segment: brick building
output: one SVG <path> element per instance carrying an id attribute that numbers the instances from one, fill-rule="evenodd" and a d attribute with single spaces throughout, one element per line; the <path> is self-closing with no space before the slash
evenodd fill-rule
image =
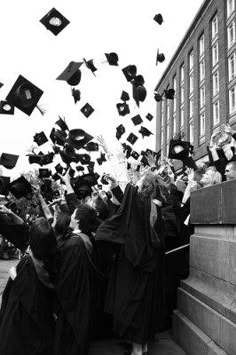
<path id="1" fill-rule="evenodd" d="M 235 0 L 205 0 L 195 17 L 158 83 L 155 90 L 161 94 L 168 88 L 175 88 L 175 100 L 164 99 L 157 103 L 157 129 L 156 133 L 157 141 L 156 151 L 162 148 L 162 154 L 168 156 L 169 141 L 177 132 L 184 132 L 184 140 L 189 140 L 194 146 L 196 161 L 207 160 L 207 154 L 206 147 L 210 139 L 211 134 L 223 123 L 230 123 L 235 129 L 236 121 L 236 35 L 235 31 L 236 11 Z"/>

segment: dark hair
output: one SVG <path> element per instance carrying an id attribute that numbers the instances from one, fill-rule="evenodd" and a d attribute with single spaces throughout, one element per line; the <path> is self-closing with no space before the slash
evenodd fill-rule
<path id="1" fill-rule="evenodd" d="M 108 206 L 106 204 L 102 199 L 100 196 L 97 196 L 94 202 L 94 207 L 98 215 L 99 219 L 103 220 L 104 221 L 107 217 L 108 219 L 109 211 Z"/>
<path id="2" fill-rule="evenodd" d="M 78 220 L 79 220 L 79 227 L 82 232 L 90 236 L 93 231 L 94 233 L 98 225 L 98 222 L 96 213 L 95 209 L 91 207 L 86 204 L 81 204 L 81 205 L 77 207 L 75 214 L 75 219 Z"/>
<path id="3" fill-rule="evenodd" d="M 153 174 L 153 173 L 148 172 L 145 176 L 142 183 L 140 192 L 139 193 L 142 198 L 156 198 L 160 199 L 161 198 L 161 194 L 159 185 L 158 176 Z"/>
<path id="4" fill-rule="evenodd" d="M 42 217 L 40 217 L 35 220 L 32 224 L 30 229 L 29 240 L 29 244 L 32 252 L 35 257 L 36 258 L 42 260 L 47 259 L 54 255 L 56 247 L 56 240 L 53 229 L 49 223 L 48 222 L 46 218 Z"/>
<path id="5" fill-rule="evenodd" d="M 68 229 L 70 224 L 71 217 L 69 213 L 62 212 L 58 215 L 54 229 L 55 235 L 58 240 L 58 238 L 60 239 L 62 238 L 68 233 Z"/>

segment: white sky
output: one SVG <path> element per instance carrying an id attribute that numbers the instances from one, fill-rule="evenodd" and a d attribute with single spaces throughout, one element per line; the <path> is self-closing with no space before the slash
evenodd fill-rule
<path id="1" fill-rule="evenodd" d="M 93 135 L 103 134 L 111 147 L 118 145 L 115 135 L 115 127 L 122 123 L 126 128 L 126 132 L 119 142 L 123 142 L 131 131 L 141 137 L 133 147 L 137 151 L 148 148 L 155 149 L 155 136 L 143 139 L 138 133 L 140 126 L 135 127 L 130 118 L 139 113 L 142 117 L 144 126 L 155 133 L 155 119 L 150 123 L 144 116 L 149 112 L 155 117 L 156 103 L 153 97 L 154 88 L 203 1 L 199 0 L 146 0 L 92 0 L 88 1 L 70 0 L 41 1 L 25 0 L 9 0 L 1 2 L 1 12 L 0 31 L 1 35 L 0 80 L 4 85 L 0 90 L 0 100 L 4 100 L 18 76 L 22 75 L 45 92 L 38 103 L 47 111 L 43 117 L 36 108 L 29 117 L 16 108 L 14 116 L 0 115 L 0 153 L 4 152 L 21 155 L 16 168 L 12 170 L 3 169 L 4 175 L 15 175 L 39 165 L 29 165 L 25 154 L 33 144 L 33 135 L 43 130 L 48 135 L 59 115 L 65 116 L 69 128 L 81 128 Z M 96 77 L 83 65 L 81 82 L 77 87 L 81 92 L 81 100 L 75 106 L 69 85 L 65 82 L 54 80 L 71 61 L 81 61 L 82 58 L 93 59 L 97 68 Z M 131 86 L 126 80 L 121 69 L 130 64 L 136 64 L 138 73 L 144 76 L 147 95 L 145 102 L 140 104 L 139 110 L 132 98 Z M 61 33 L 55 36 L 42 25 L 39 21 L 53 6 L 71 22 Z M 129 91 L 131 99 L 129 103 L 131 114 L 120 118 L 115 104 L 120 102 L 121 90 Z M 105 62 L 105 53 L 116 52 L 119 56 L 119 67 L 114 67 Z M 88 101 L 96 110 L 88 119 L 79 110 Z M 165 56 L 165 62 L 155 65 L 157 47 Z M 165 21 L 160 26 L 152 19 L 157 13 L 161 13 Z M 47 152 L 51 150 L 50 144 L 46 143 L 40 150 Z"/>

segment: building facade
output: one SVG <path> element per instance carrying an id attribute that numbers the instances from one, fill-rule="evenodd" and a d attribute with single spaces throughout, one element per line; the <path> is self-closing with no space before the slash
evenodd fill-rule
<path id="1" fill-rule="evenodd" d="M 161 94 L 168 88 L 175 88 L 175 100 L 169 100 L 163 97 L 163 101 L 157 102 L 157 138 L 156 151 L 162 150 L 163 156 L 168 156 L 169 140 L 178 133 L 184 132 L 184 140 L 190 141 L 194 145 L 195 161 L 207 160 L 207 152 L 206 147 L 209 142 L 211 134 L 223 123 L 228 123 L 236 129 L 236 27 L 236 0 L 206 0 L 202 5 L 177 49 L 164 73 L 156 86 L 155 91 Z"/>

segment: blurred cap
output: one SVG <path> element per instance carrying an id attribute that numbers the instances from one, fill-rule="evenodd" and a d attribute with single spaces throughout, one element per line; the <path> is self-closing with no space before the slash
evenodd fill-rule
<path id="1" fill-rule="evenodd" d="M 131 119 L 134 124 L 134 125 L 138 125 L 142 123 L 143 121 L 140 115 L 139 114 L 137 115 L 132 118 Z"/>
<path id="2" fill-rule="evenodd" d="M 18 199 L 22 197 L 26 197 L 28 193 L 29 194 L 32 194 L 32 188 L 30 183 L 26 180 L 24 176 L 22 176 L 10 183 L 10 187 L 9 188 L 10 192 L 14 195 L 16 199 Z"/>
<path id="3" fill-rule="evenodd" d="M 42 154 L 41 157 L 41 164 L 40 164 L 41 166 L 50 164 L 51 163 L 52 163 L 54 157 L 54 153 L 52 152 L 50 152 L 46 154 Z"/>
<path id="4" fill-rule="evenodd" d="M 191 146 L 190 142 L 186 141 L 177 140 L 171 139 L 169 145 L 169 151 L 168 158 L 172 159 L 183 160 L 188 158 L 190 152 Z"/>
<path id="5" fill-rule="evenodd" d="M 160 14 L 156 14 L 153 19 L 160 25 L 162 24 L 163 20 L 163 18 L 161 14 L 159 13 Z"/>
<path id="6" fill-rule="evenodd" d="M 78 163 L 77 162 L 79 161 L 78 156 L 78 154 L 76 154 L 75 148 L 70 144 L 68 142 L 66 143 L 65 144 L 63 149 L 60 153 L 60 155 L 62 159 L 62 161 L 68 165 L 72 162 Z"/>
<path id="7" fill-rule="evenodd" d="M 60 174 L 63 174 L 64 169 L 59 162 L 55 167 L 56 172 Z"/>
<path id="8" fill-rule="evenodd" d="M 145 136 L 149 137 L 147 136 L 153 135 L 153 133 L 143 126 L 142 125 L 139 131 L 140 134 L 141 132 L 143 139 Z"/>
<path id="9" fill-rule="evenodd" d="M 116 128 L 116 139 L 117 137 L 118 141 L 125 132 L 125 127 L 121 124 L 117 127 Z"/>
<path id="10" fill-rule="evenodd" d="M 39 171 L 39 175 L 37 176 L 41 179 L 42 178 L 47 178 L 51 176 L 51 170 L 44 168 L 40 168 Z"/>
<path id="11" fill-rule="evenodd" d="M 80 90 L 73 88 L 72 89 L 72 95 L 74 99 L 74 101 L 75 105 L 79 100 L 80 102 L 81 97 L 81 93 Z"/>
<path id="12" fill-rule="evenodd" d="M 156 102 L 159 102 L 163 100 L 162 97 L 162 95 L 155 92 L 154 93 L 154 98 Z"/>
<path id="13" fill-rule="evenodd" d="M 4 114 L 13 115 L 14 113 L 14 106 L 7 101 L 0 101 L 0 114 Z"/>
<path id="14" fill-rule="evenodd" d="M 144 85 L 145 81 L 143 76 L 141 75 L 137 75 L 133 78 L 132 83 L 132 84 L 136 85 L 134 86 Z"/>
<path id="15" fill-rule="evenodd" d="M 132 151 L 131 153 L 131 157 L 132 157 L 137 160 L 139 158 L 140 154 L 139 155 L 136 151 Z"/>
<path id="16" fill-rule="evenodd" d="M 136 144 L 134 143 L 136 142 L 138 138 L 135 134 L 131 133 L 130 134 L 127 138 L 127 140 L 130 144 L 134 145 L 132 144 Z"/>
<path id="17" fill-rule="evenodd" d="M 152 120 L 154 116 L 149 113 L 145 116 L 149 121 L 153 121 Z"/>
<path id="18" fill-rule="evenodd" d="M 90 155 L 88 154 L 78 154 L 78 160 L 82 165 L 86 165 L 90 163 L 91 159 Z"/>
<path id="19" fill-rule="evenodd" d="M 147 93 L 146 89 L 143 85 L 139 85 L 137 86 L 133 84 L 133 98 L 135 101 L 138 107 L 139 107 L 139 102 L 143 102 L 145 100 Z"/>
<path id="20" fill-rule="evenodd" d="M 77 171 L 80 172 L 85 170 L 85 168 L 81 165 L 77 165 L 76 168 Z"/>
<path id="21" fill-rule="evenodd" d="M 109 183 L 106 178 L 106 177 L 105 173 L 104 173 L 101 178 L 101 183 L 104 185 L 108 185 Z"/>
<path id="22" fill-rule="evenodd" d="M 89 172 L 89 173 L 93 173 L 94 171 L 95 162 L 91 161 L 90 162 L 87 167 L 87 168 Z"/>
<path id="23" fill-rule="evenodd" d="M 66 81 L 69 85 L 74 86 L 78 85 L 81 79 L 81 72 L 79 68 L 80 68 L 83 63 L 84 62 L 77 62 L 71 61 L 62 73 L 58 76 L 56 80 L 62 80 Z"/>
<path id="24" fill-rule="evenodd" d="M 43 93 L 43 91 L 26 79 L 22 76 L 20 75 L 11 89 L 6 98 L 7 101 L 25 113 L 25 114 L 30 115 L 36 106 Z"/>
<path id="25" fill-rule="evenodd" d="M 69 129 L 65 121 L 65 119 L 63 120 L 59 115 L 59 120 L 58 120 L 54 123 L 59 126 L 63 132 L 64 131 L 69 130 Z"/>
<path id="26" fill-rule="evenodd" d="M 97 143 L 90 141 L 92 142 L 87 143 L 85 147 L 83 148 L 86 150 L 90 152 L 94 151 L 98 151 L 99 149 L 99 145 Z"/>
<path id="27" fill-rule="evenodd" d="M 7 196 L 9 192 L 10 177 L 0 176 L 0 195 L 4 195 Z"/>
<path id="28" fill-rule="evenodd" d="M 39 154 L 31 153 L 33 154 L 27 154 L 27 155 L 29 158 L 29 163 L 31 164 L 35 163 L 40 165 L 41 166 L 46 165 L 52 163 L 54 155 L 53 151 L 47 154 L 43 154 L 41 151 Z"/>
<path id="29" fill-rule="evenodd" d="M 39 133 L 36 133 L 33 138 L 34 142 L 35 142 L 39 145 L 37 146 L 40 146 L 47 142 L 48 140 L 44 132 L 43 131 Z"/>
<path id="30" fill-rule="evenodd" d="M 94 64 L 93 61 L 93 59 L 87 61 L 87 60 L 83 58 L 85 65 L 86 63 L 87 68 L 91 70 L 94 75 L 95 75 L 94 72 L 98 70 L 97 69 Z"/>
<path id="31" fill-rule="evenodd" d="M 119 103 L 116 105 L 118 112 L 120 116 L 125 116 L 125 115 L 130 113 L 130 110 L 128 104 L 127 105 L 125 101 L 124 103 Z"/>
<path id="32" fill-rule="evenodd" d="M 123 101 L 129 101 L 130 99 L 129 95 L 126 91 L 122 91 L 121 98 L 119 98 Z"/>
<path id="33" fill-rule="evenodd" d="M 166 99 L 174 99 L 175 91 L 174 89 L 166 89 L 168 90 L 164 90 L 165 95 Z"/>
<path id="34" fill-rule="evenodd" d="M 84 116 L 88 118 L 94 111 L 93 107 L 89 104 L 87 102 L 81 109 L 80 111 L 84 114 Z"/>
<path id="35" fill-rule="evenodd" d="M 80 149 L 82 148 L 93 139 L 93 136 L 90 135 L 83 130 L 81 129 L 74 129 L 69 131 L 69 138 L 68 140 L 71 145 L 76 149 Z"/>
<path id="36" fill-rule="evenodd" d="M 56 36 L 70 23 L 59 11 L 54 8 L 53 8 L 39 21 L 47 28 L 45 29 L 49 30 Z"/>
<path id="37" fill-rule="evenodd" d="M 101 157 L 97 159 L 98 164 L 101 165 L 102 165 L 103 162 L 106 162 L 105 153 L 101 153 L 100 156 Z"/>
<path id="38" fill-rule="evenodd" d="M 65 131 L 57 130 L 56 130 L 53 128 L 50 134 L 50 138 L 54 144 L 57 144 L 61 146 L 64 146 L 65 142 L 67 138 L 67 133 Z"/>
<path id="39" fill-rule="evenodd" d="M 13 169 L 16 165 L 17 161 L 19 157 L 19 155 L 17 155 L 6 153 L 2 153 L 1 157 L 0 158 L 0 165 L 1 165 L 8 169 Z"/>
<path id="40" fill-rule="evenodd" d="M 126 78 L 129 83 L 136 75 L 137 71 L 137 67 L 134 65 L 128 65 L 128 66 L 122 69 L 122 71 Z"/>
<path id="41" fill-rule="evenodd" d="M 125 143 L 122 143 L 123 150 L 126 155 L 126 158 L 129 158 L 130 156 L 132 151 L 132 147 Z"/>
<path id="42" fill-rule="evenodd" d="M 156 66 L 158 63 L 159 62 L 164 62 L 165 58 L 164 54 L 163 53 L 159 53 L 159 49 L 157 49 L 156 62 Z"/>
<path id="43" fill-rule="evenodd" d="M 117 53 L 113 52 L 109 53 L 105 53 L 105 55 L 109 64 L 109 65 L 114 66 L 118 66 L 119 57 L 118 57 Z"/>

